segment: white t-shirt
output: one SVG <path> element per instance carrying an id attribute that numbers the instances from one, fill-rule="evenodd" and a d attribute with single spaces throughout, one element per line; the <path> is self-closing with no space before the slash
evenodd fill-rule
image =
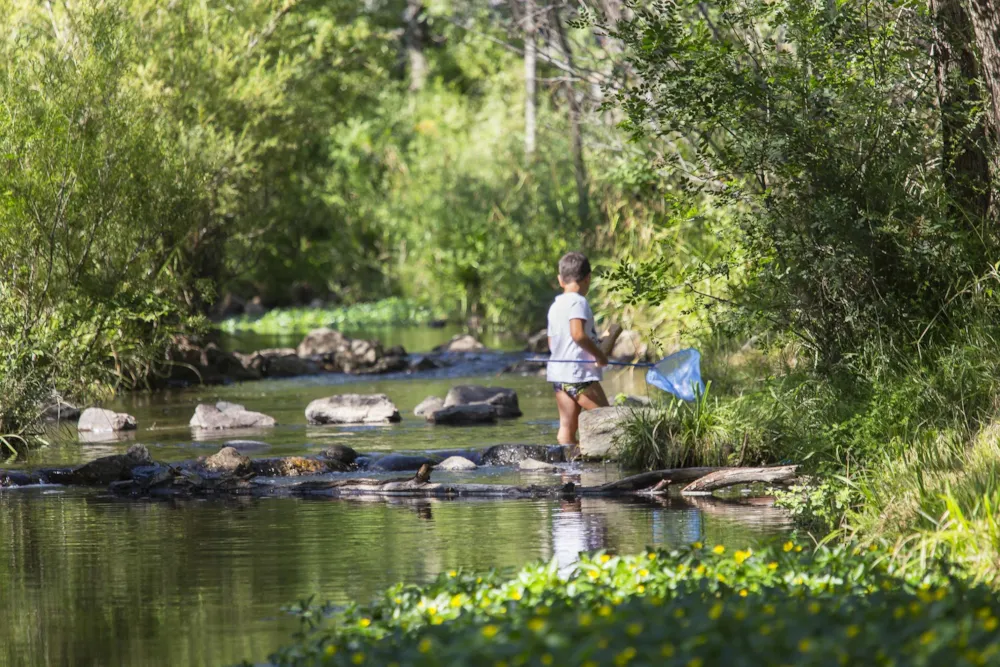
<path id="1" fill-rule="evenodd" d="M 597 344 L 599 340 L 596 331 L 593 313 L 586 298 L 576 292 L 567 292 L 556 297 L 548 313 L 548 327 L 547 332 L 550 339 L 551 359 L 562 360 L 586 361 L 591 363 L 548 363 L 546 379 L 551 382 L 577 383 L 602 380 L 602 370 L 593 363 L 594 357 L 578 345 L 572 338 L 570 330 L 570 319 L 584 319 L 584 331 Z"/>

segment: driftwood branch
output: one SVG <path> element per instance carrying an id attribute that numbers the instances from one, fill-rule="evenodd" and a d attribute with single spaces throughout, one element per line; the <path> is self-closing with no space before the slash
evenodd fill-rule
<path id="1" fill-rule="evenodd" d="M 715 490 L 735 485 L 754 483 L 787 483 L 796 478 L 797 465 L 762 468 L 723 468 L 694 480 L 682 490 L 682 495 L 692 495 L 709 494 Z"/>
<path id="2" fill-rule="evenodd" d="M 693 481 L 726 468 L 714 467 L 693 467 L 662 470 L 643 473 L 605 484 L 601 486 L 581 489 L 582 493 L 608 494 L 615 492 L 623 492 L 644 490 L 654 486 L 661 482 L 674 483 L 685 483 Z"/>

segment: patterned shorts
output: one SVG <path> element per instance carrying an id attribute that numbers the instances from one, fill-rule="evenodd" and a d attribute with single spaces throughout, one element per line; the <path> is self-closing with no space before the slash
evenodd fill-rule
<path id="1" fill-rule="evenodd" d="M 568 394 L 571 398 L 575 398 L 589 389 L 593 385 L 598 383 L 595 381 L 586 381 L 588 382 L 570 383 L 562 383 L 558 382 L 552 383 L 553 388 L 556 393 L 562 391 Z"/>

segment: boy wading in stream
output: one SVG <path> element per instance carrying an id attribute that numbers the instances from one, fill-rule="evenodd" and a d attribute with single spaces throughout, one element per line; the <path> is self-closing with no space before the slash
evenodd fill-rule
<path id="1" fill-rule="evenodd" d="M 582 253 L 570 252 L 559 260 L 559 283 L 564 293 L 556 297 L 548 313 L 548 332 L 551 360 L 568 360 L 573 363 L 548 363 L 546 379 L 553 384 L 560 420 L 558 435 L 559 445 L 577 445 L 578 418 L 582 408 L 587 410 L 610 405 L 600 383 L 604 368 L 608 362 L 607 354 L 621 330 L 614 326 L 602 343 L 597 335 L 593 313 L 586 298 L 591 282 L 591 267 L 588 259 Z"/>

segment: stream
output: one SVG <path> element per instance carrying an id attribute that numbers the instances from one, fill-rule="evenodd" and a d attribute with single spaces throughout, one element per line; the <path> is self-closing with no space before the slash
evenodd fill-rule
<path id="1" fill-rule="evenodd" d="M 563 567 L 571 565 L 579 551 L 605 548 L 629 553 L 650 545 L 678 545 L 697 540 L 737 547 L 752 546 L 790 529 L 785 513 L 764 505 L 672 497 L 653 499 L 512 500 L 340 499 L 259 498 L 142 500 L 116 498 L 105 491 L 48 486 L 0 490 L 0 665 L 48 665 L 213 666 L 262 661 L 297 628 L 280 608 L 313 595 L 340 603 L 369 600 L 395 581 L 425 582 L 452 568 L 517 568 L 532 560 L 556 558 Z M 51 428 L 48 445 L 17 466 L 70 466 L 126 449 L 132 442 L 144 443 L 157 461 L 176 461 L 212 454 L 228 440 L 249 439 L 264 443 L 250 456 L 312 455 L 337 442 L 363 452 L 418 451 L 481 447 L 502 443 L 554 444 L 558 422 L 550 388 L 543 378 L 497 374 L 503 367 L 524 354 L 509 350 L 481 355 L 452 367 L 416 374 L 359 377 L 329 375 L 123 395 L 105 407 L 137 416 L 139 431 L 82 443 L 73 424 Z M 499 385 L 516 389 L 524 416 L 493 425 L 461 428 L 431 427 L 411 412 L 428 395 L 442 396 L 455 384 Z M 308 426 L 302 411 L 311 400 L 337 393 L 386 393 L 404 415 L 400 424 L 359 427 Z M 273 429 L 194 435 L 187 424 L 198 402 L 233 401 L 275 417 L 279 425 Z M 362 332 L 419 353 L 451 338 L 453 330 L 423 328 Z M 489 467 L 470 473 L 435 473 L 435 479 L 544 485 L 559 479 Z M 626 370 L 607 373 L 607 394 L 647 392 L 641 374 Z M 300 339 L 240 335 L 226 344 L 240 350 L 294 344 Z M 615 465 L 589 464 L 578 468 L 585 486 L 621 478 Z M 501 348 L 503 341 L 484 341 Z"/>

